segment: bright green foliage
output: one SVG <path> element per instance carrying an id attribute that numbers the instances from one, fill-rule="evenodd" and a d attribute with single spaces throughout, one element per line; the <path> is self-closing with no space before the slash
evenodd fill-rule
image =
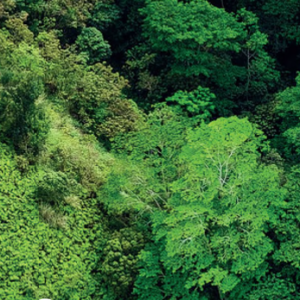
<path id="1" fill-rule="evenodd" d="M 185 73 L 185 76 L 203 74 L 207 76 L 211 73 L 208 66 L 213 54 L 207 50 L 211 49 L 217 51 L 233 51 L 238 52 L 240 49 L 238 39 L 242 33 L 242 28 L 241 24 L 237 23 L 234 17 L 226 13 L 222 10 L 215 8 L 205 1 L 191 1 L 186 3 L 175 0 L 166 0 L 162 1 L 148 1 L 147 6 L 142 12 L 146 15 L 145 22 L 146 33 L 154 48 L 160 51 L 171 52 L 176 64 L 173 67 L 173 72 Z"/>
<path id="2" fill-rule="evenodd" d="M 76 43 L 82 55 L 86 56 L 88 61 L 92 64 L 100 61 L 104 59 L 108 58 L 111 53 L 110 47 L 108 43 L 103 39 L 103 35 L 100 31 L 93 27 L 88 27 L 90 28 L 84 28 L 81 33 L 78 37 L 76 41 Z"/>
<path id="3" fill-rule="evenodd" d="M 298 224 L 300 215 L 299 214 L 299 200 L 298 196 L 299 192 L 299 167 L 295 166 L 291 171 L 287 178 L 287 182 L 286 186 L 289 192 L 289 197 L 286 206 L 286 210 L 282 214 L 281 219 L 283 221 L 277 224 L 277 234 L 280 241 L 280 245 L 274 255 L 274 258 L 278 261 L 282 262 L 289 263 L 294 267 L 299 270 L 300 266 L 300 262 L 299 257 L 297 254 L 299 245 Z"/>
<path id="4" fill-rule="evenodd" d="M 173 102 L 177 103 L 177 107 L 178 107 L 188 114 L 188 116 L 194 117 L 198 121 L 202 120 L 207 121 L 210 119 L 215 108 L 212 101 L 217 97 L 210 92 L 208 88 L 202 88 L 200 85 L 197 89 L 189 93 L 185 91 L 180 91 L 176 92 L 173 96 L 166 99 L 169 102 Z"/>
<path id="5" fill-rule="evenodd" d="M 0 262 L 0 272 L 1 276 L 0 291 L 1 299 L 39 299 L 45 296 L 62 299 L 91 299 L 91 295 L 96 296 L 99 288 L 99 281 L 96 275 L 92 275 L 90 271 L 96 269 L 102 242 L 98 237 L 103 236 L 103 230 L 100 223 L 101 217 L 97 211 L 97 203 L 93 202 L 88 206 L 84 205 L 82 211 L 77 211 L 66 205 L 65 212 L 68 216 L 68 229 L 64 231 L 51 228 L 39 218 L 39 211 L 37 202 L 35 198 L 35 174 L 27 178 L 22 178 L 17 170 L 13 160 L 1 145 L 0 172 L 1 176 L 0 191 L 0 217 L 1 221 L 0 230 L 1 257 Z M 89 227 L 88 233 L 85 227 Z"/>
<path id="6" fill-rule="evenodd" d="M 185 142 L 184 137 L 186 130 L 187 122 L 184 118 L 168 107 L 164 105 L 158 107 L 149 115 L 147 120 L 142 127 L 138 131 L 124 136 L 117 140 L 117 148 L 118 152 L 131 154 L 127 157 L 121 157 L 121 161 L 113 168 L 104 190 L 104 202 L 107 203 L 109 209 L 117 213 L 133 209 L 138 211 L 142 214 L 151 212 L 157 209 L 162 209 L 166 204 L 171 192 L 170 184 L 178 175 L 177 164 L 179 152 Z"/>
<path id="7" fill-rule="evenodd" d="M 37 36 L 35 40 L 37 44 L 38 48 L 39 46 L 41 56 L 47 60 L 54 60 L 60 58 L 61 54 L 60 50 L 60 43 L 54 31 L 50 31 L 49 33 L 45 32 L 40 32 L 38 36 Z"/>
<path id="8" fill-rule="evenodd" d="M 246 120 L 240 120 L 235 117 L 227 119 L 220 119 L 190 132 L 187 138 L 188 144 L 184 147 L 180 157 L 180 163 L 184 166 L 180 178 L 172 184 L 173 195 L 168 201 L 168 212 L 154 214 L 152 218 L 155 241 L 163 243 L 166 255 L 162 254 L 161 261 L 165 269 L 169 270 L 171 274 L 179 272 L 185 279 L 182 289 L 200 288 L 201 290 L 208 285 L 217 287 L 220 297 L 237 289 L 244 280 L 248 281 L 252 278 L 258 279 L 265 274 L 265 266 L 268 256 L 274 249 L 273 241 L 267 236 L 268 228 L 268 223 L 274 223 L 277 219 L 273 212 L 283 206 L 285 191 L 280 189 L 278 171 L 275 166 L 269 166 L 259 165 L 257 161 L 259 154 L 257 150 L 261 145 L 261 133 L 257 130 Z M 146 281 L 147 276 L 143 275 Z"/>
<path id="9" fill-rule="evenodd" d="M 101 256 L 102 246 L 106 239 L 103 229 L 105 220 L 95 197 L 99 188 L 105 181 L 112 158 L 102 150 L 94 136 L 87 136 L 76 127 L 66 110 L 66 95 L 73 96 L 69 92 L 88 71 L 73 54 L 62 50 L 54 32 L 43 32 L 36 39 L 36 45 L 25 44 L 26 39 L 14 40 L 19 45 L 13 44 L 13 38 L 6 32 L 1 32 L 0 55 L 1 74 L 0 95 L 1 115 L 0 124 L 1 140 L 13 145 L 20 155 L 14 158 L 6 153 L 1 145 L 0 166 L 1 179 L 0 196 L 1 223 L 0 230 L 1 256 L 0 266 L 1 278 L 1 299 L 38 299 L 46 297 L 62 299 L 90 299 L 100 297 L 102 292 L 99 261 Z M 112 71 L 103 66 L 103 73 L 109 78 L 113 78 Z M 111 95 L 122 94 L 115 88 Z M 97 82 L 109 83 L 108 79 L 101 79 Z M 72 68 L 78 71 L 73 79 Z M 50 104 L 49 93 L 52 99 L 56 104 Z M 17 168 L 23 172 L 23 178 Z"/>
<path id="10" fill-rule="evenodd" d="M 186 281 L 189 274 L 181 272 L 174 273 L 166 264 L 166 266 L 161 262 L 169 255 L 165 252 L 163 243 L 153 243 L 146 246 L 145 250 L 142 251 L 140 255 L 140 272 L 135 285 L 134 294 L 136 294 L 139 300 L 145 300 L 149 299 L 151 300 L 176 299 L 199 300 L 205 300 L 209 299 L 209 294 L 206 290 L 199 294 L 199 289 L 191 289 L 185 288 Z M 214 295 L 218 296 L 216 293 L 212 293 Z"/>
<path id="11" fill-rule="evenodd" d="M 0 199 L 1 223 L 0 230 L 1 236 L 0 240 L 1 244 L 1 266 L 0 270 L 1 276 L 1 298 L 10 299 L 16 299 L 25 292 L 29 292 L 29 287 L 28 282 L 33 281 L 34 265 L 34 261 L 37 261 L 39 247 L 38 243 L 32 243 L 33 233 L 34 229 L 32 225 L 30 228 L 27 224 L 38 225 L 38 211 L 34 209 L 36 206 L 34 202 L 29 200 L 32 196 L 34 191 L 34 185 L 27 179 L 22 179 L 20 175 L 17 171 L 13 160 L 5 149 L 1 143 L 0 148 L 1 159 L 0 157 L 0 174 L 1 178 L 0 189 Z"/>
<path id="12" fill-rule="evenodd" d="M 101 223 L 102 218 L 97 211 L 97 205 L 95 202 L 87 206 L 85 205 L 81 211 L 69 210 L 68 217 L 68 229 L 64 231 L 53 229 L 49 230 L 49 225 L 40 223 L 38 232 L 39 236 L 39 240 L 35 237 L 32 241 L 39 241 L 40 248 L 39 255 L 42 263 L 39 268 L 39 277 L 38 286 L 33 286 L 32 288 L 37 298 L 41 298 L 45 295 L 55 298 L 64 299 L 90 299 L 96 296 L 100 287 L 99 284 L 99 279 L 96 274 L 92 276 L 92 271 L 98 268 L 97 263 L 102 246 L 103 240 L 99 239 L 103 234 Z M 90 228 L 87 233 L 85 227 Z"/>
<path id="13" fill-rule="evenodd" d="M 58 112 L 49 105 L 46 111 L 50 118 L 51 129 L 47 137 L 43 150 L 40 154 L 38 162 L 46 170 L 40 174 L 41 185 L 40 188 L 46 188 L 45 192 L 44 201 L 58 203 L 62 202 L 64 198 L 74 193 L 78 196 L 85 196 L 91 192 L 96 192 L 105 181 L 109 168 L 113 161 L 112 157 L 106 153 L 101 148 L 96 146 L 96 138 L 93 136 L 88 136 L 81 133 L 74 125 L 70 117 Z"/>
<path id="14" fill-rule="evenodd" d="M 300 75 L 293 81 L 299 66 L 299 1 L 251 0 L 0 0 L 0 299 L 27 300 L 46 298 L 65 300 L 292 300 L 300 298 L 299 221 Z"/>

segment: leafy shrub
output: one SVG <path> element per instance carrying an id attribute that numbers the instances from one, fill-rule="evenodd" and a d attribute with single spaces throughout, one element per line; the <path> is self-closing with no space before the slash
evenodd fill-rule
<path id="1" fill-rule="evenodd" d="M 9 155 L 7 150 L 0 143 L 0 245 L 0 275 L 2 279 L 0 283 L 0 299 L 39 299 L 44 297 L 55 298 L 64 300 L 73 299 L 81 299 L 90 300 L 100 294 L 100 281 L 97 274 L 98 262 L 105 239 L 103 228 L 103 218 L 99 211 L 97 200 L 92 200 L 80 210 L 75 212 L 73 208 L 66 208 L 64 215 L 68 217 L 68 226 L 65 226 L 66 221 L 62 215 L 57 215 L 50 206 L 46 205 L 39 206 L 35 197 L 36 180 L 37 174 L 31 174 L 24 177 L 18 172 L 12 156 Z M 40 214 L 48 220 L 50 224 L 40 221 Z M 59 229 L 63 226 L 64 230 Z"/>

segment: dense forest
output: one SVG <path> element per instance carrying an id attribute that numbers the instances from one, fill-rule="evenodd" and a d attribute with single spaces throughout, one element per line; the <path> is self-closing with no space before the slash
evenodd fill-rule
<path id="1" fill-rule="evenodd" d="M 61 300 L 300 300 L 300 72 L 300 0 L 0 0 L 0 300 L 31 300 L 45 298 Z"/>

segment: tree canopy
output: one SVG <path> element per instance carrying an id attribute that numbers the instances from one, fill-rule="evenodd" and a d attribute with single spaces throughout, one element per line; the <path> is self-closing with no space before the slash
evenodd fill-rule
<path id="1" fill-rule="evenodd" d="M 300 127 L 300 68 L 299 1 L 250 0 L 18 0 L 2 0 L 0 6 L 0 298 L 11 300 L 31 300 L 44 298 L 66 300 L 294 300 L 300 297 L 299 221 Z"/>

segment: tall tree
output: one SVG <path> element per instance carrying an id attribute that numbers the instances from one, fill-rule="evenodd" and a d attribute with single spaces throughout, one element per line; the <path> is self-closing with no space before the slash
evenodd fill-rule
<path id="1" fill-rule="evenodd" d="M 147 43 L 136 47 L 136 52 L 142 52 L 138 55 L 134 55 L 128 63 L 131 68 L 140 74 L 137 79 L 139 87 L 144 76 L 148 73 L 148 78 L 155 78 L 160 82 L 155 86 L 163 86 L 165 91 L 184 89 L 191 90 L 200 85 L 211 88 L 219 98 L 218 108 L 221 114 L 226 112 L 222 109 L 231 109 L 235 101 L 242 107 L 249 109 L 253 103 L 262 101 L 268 92 L 274 89 L 279 74 L 274 70 L 274 62 L 263 48 L 267 43 L 267 36 L 259 31 L 257 16 L 243 9 L 234 14 L 227 13 L 224 9 L 217 8 L 204 0 L 189 1 L 185 2 L 174 0 L 165 0 L 163 1 L 147 1 L 145 8 L 141 9 L 144 19 L 143 30 Z M 146 63 L 146 73 L 143 69 L 139 72 L 138 68 L 143 67 L 142 62 Z"/>
<path id="2" fill-rule="evenodd" d="M 134 183 L 122 181 L 118 203 L 123 203 L 121 211 L 135 209 L 151 220 L 154 244 L 149 246 L 141 255 L 142 267 L 136 286 L 136 292 L 139 299 L 163 299 L 167 297 L 183 297 L 187 299 L 233 299 L 243 290 L 242 285 L 263 278 L 268 272 L 268 257 L 274 250 L 274 241 L 268 235 L 278 220 L 277 212 L 284 207 L 286 191 L 280 187 L 279 171 L 275 165 L 263 165 L 259 160 L 261 155 L 259 151 L 265 150 L 262 133 L 254 127 L 245 119 L 232 118 L 226 119 L 221 118 L 207 125 L 203 123 L 200 127 L 189 131 L 185 146 L 176 149 L 177 155 L 165 160 L 163 170 L 158 163 L 170 148 L 160 148 L 163 154 L 154 159 L 156 151 L 150 152 L 147 160 L 148 168 L 152 165 L 153 170 L 160 166 L 159 171 L 155 177 L 148 171 L 141 171 L 135 174 L 139 180 L 139 193 L 133 192 Z M 168 170 L 172 171 L 164 176 L 162 172 Z M 135 147 L 133 153 L 140 152 Z M 178 132 L 173 125 L 174 133 Z M 168 190 L 162 190 L 163 185 Z M 145 155 L 143 150 L 140 155 Z"/>

